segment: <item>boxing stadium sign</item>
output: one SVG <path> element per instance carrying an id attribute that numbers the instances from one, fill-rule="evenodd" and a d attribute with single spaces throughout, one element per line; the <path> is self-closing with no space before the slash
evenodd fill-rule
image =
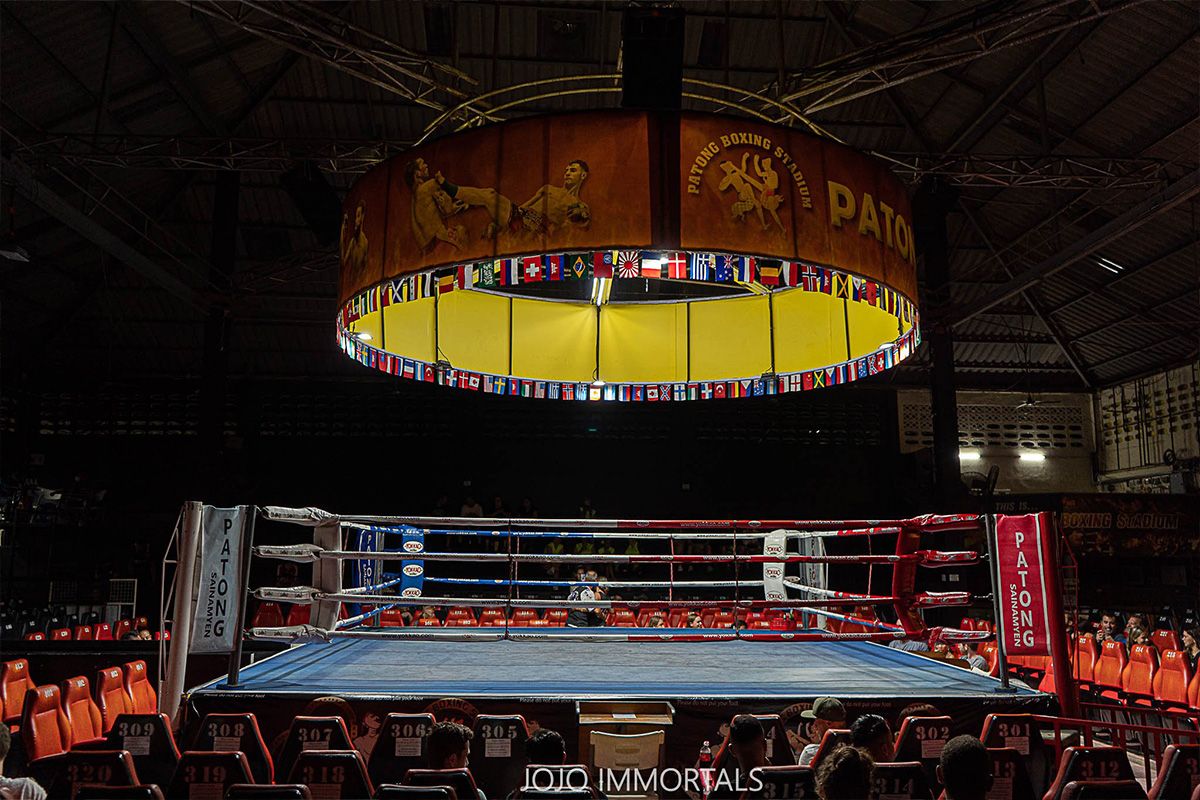
<path id="1" fill-rule="evenodd" d="M 1050 655 L 1050 589 L 1047 585 L 1047 573 L 1044 547 L 1054 546 L 1052 532 L 1047 530 L 1043 514 L 1020 516 L 999 516 L 995 527 L 996 543 L 999 609 L 998 628 L 1007 655 Z"/>
<path id="2" fill-rule="evenodd" d="M 213 653 L 228 652 L 233 649 L 243 593 L 236 588 L 244 583 L 239 577 L 248 511 L 246 506 L 226 509 L 205 506 L 202 512 L 200 553 L 196 603 L 189 650 L 193 653 Z"/>

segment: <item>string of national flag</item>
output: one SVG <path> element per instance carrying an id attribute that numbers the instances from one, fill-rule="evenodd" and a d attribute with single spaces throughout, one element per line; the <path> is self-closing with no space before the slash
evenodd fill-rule
<path id="1" fill-rule="evenodd" d="M 605 278 L 616 280 L 643 279 L 676 280 L 738 285 L 757 293 L 792 288 L 871 305 L 894 315 L 904 323 L 914 323 L 916 311 L 909 298 L 878 281 L 807 263 L 729 254 L 608 250 L 583 253 L 552 254 L 493 259 L 392 278 L 355 295 L 339 312 L 343 326 L 387 306 L 462 290 L 496 290 L 520 285 Z"/>

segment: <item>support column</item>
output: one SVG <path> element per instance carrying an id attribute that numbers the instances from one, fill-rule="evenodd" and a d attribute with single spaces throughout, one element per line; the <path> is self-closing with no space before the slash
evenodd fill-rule
<path id="1" fill-rule="evenodd" d="M 204 489 L 206 499 L 217 506 L 230 502 L 224 495 L 225 471 L 222 466 L 224 447 L 223 433 L 227 386 L 230 306 L 232 301 L 232 283 L 237 249 L 238 209 L 240 182 L 240 172 L 219 170 L 216 174 L 213 208 L 213 233 L 209 274 L 211 282 L 221 293 L 212 305 L 205 320 L 203 358 L 201 373 L 200 401 L 201 411 L 200 425 L 201 469 L 200 484 Z"/>
<path id="2" fill-rule="evenodd" d="M 922 305 L 922 318 L 925 324 L 924 338 L 930 348 L 931 368 L 931 404 L 933 428 L 934 489 L 939 514 L 960 511 L 966 497 L 960 474 L 953 332 L 946 319 L 951 303 L 949 273 L 949 252 L 946 218 L 956 201 L 956 191 L 938 178 L 924 180 L 913 200 L 913 213 L 917 245 L 923 258 L 925 296 Z"/>

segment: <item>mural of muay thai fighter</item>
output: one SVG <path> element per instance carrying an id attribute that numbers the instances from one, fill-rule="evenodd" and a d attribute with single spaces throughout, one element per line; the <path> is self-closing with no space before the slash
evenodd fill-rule
<path id="1" fill-rule="evenodd" d="M 590 207 L 580 199 L 581 189 L 589 174 L 588 164 L 584 160 L 576 159 L 569 162 L 564 171 L 562 187 L 545 184 L 527 201 L 519 207 L 521 220 L 527 231 L 552 234 L 566 225 L 586 227 L 591 220 Z"/>
<path id="2" fill-rule="evenodd" d="M 457 249 L 462 247 L 466 236 L 465 225 L 447 225 L 446 218 L 472 207 L 480 207 L 487 211 L 491 219 L 481 238 L 490 238 L 495 235 L 501 224 L 507 224 L 513 216 L 513 203 L 493 188 L 481 188 L 457 185 L 446 179 L 440 171 L 433 174 L 424 158 L 416 158 L 405 166 L 405 180 L 413 194 L 412 209 L 412 226 L 419 248 L 424 252 L 437 240 L 447 242 Z"/>
<path id="3" fill-rule="evenodd" d="M 779 178 L 770 158 L 760 159 L 759 155 L 754 155 L 754 171 L 761 180 L 757 180 L 747 172 L 747 164 L 750 154 L 744 153 L 740 167 L 727 160 L 721 162 L 720 168 L 726 173 L 718 187 L 719 191 L 733 190 L 737 197 L 731 207 L 731 213 L 734 219 L 741 221 L 750 210 L 755 212 L 764 231 L 769 229 L 770 225 L 765 220 L 764 209 L 771 214 L 781 233 L 785 230 L 777 211 L 783 200 L 782 195 L 778 194 Z"/>
<path id="4" fill-rule="evenodd" d="M 366 269 L 368 242 L 364 227 L 366 211 L 365 203 L 360 202 L 355 209 L 353 222 L 350 221 L 348 212 L 344 212 L 342 221 L 340 239 L 342 264 L 348 275 L 361 275 Z"/>

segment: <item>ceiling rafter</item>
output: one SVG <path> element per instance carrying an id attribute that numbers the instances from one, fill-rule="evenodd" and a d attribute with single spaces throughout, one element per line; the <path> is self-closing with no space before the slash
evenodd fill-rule
<path id="1" fill-rule="evenodd" d="M 195 11 L 206 14 L 380 88 L 438 112 L 444 112 L 452 105 L 467 104 L 455 117 L 468 121 L 497 119 L 484 104 L 470 104 L 471 93 L 446 81 L 475 86 L 478 82 L 465 72 L 415 52 L 313 5 L 283 4 L 245 0 L 233 3 L 216 0 L 179 0 Z"/>

